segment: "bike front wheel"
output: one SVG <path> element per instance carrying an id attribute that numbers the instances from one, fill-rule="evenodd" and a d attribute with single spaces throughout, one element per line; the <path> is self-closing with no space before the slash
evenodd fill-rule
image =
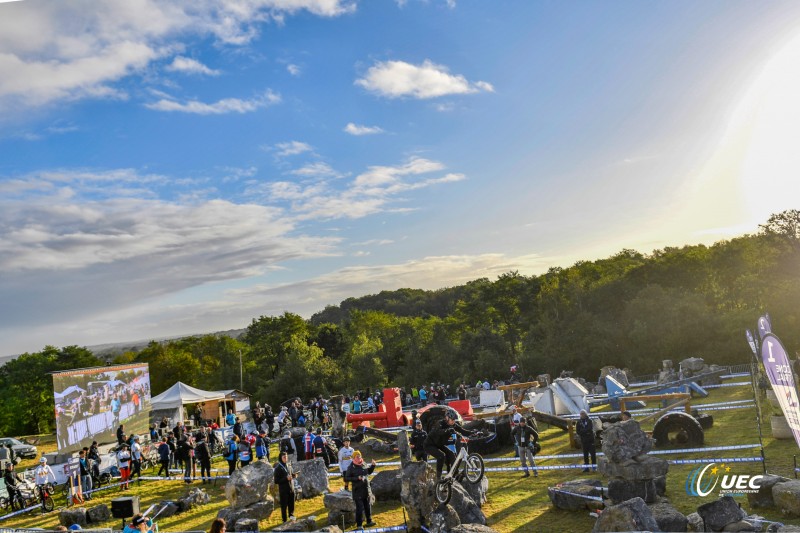
<path id="1" fill-rule="evenodd" d="M 53 511 L 54 507 L 54 501 L 52 497 L 48 495 L 42 498 L 42 506 L 44 510 L 44 511 L 48 512 Z"/>
<path id="2" fill-rule="evenodd" d="M 437 482 L 435 488 L 435 497 L 438 502 L 442 505 L 447 505 L 451 499 L 452 493 L 452 489 L 450 480 L 442 480 Z"/>
<path id="3" fill-rule="evenodd" d="M 467 480 L 471 483 L 475 484 L 480 482 L 484 476 L 485 468 L 484 462 L 481 456 L 478 454 L 473 453 L 468 455 L 465 464 L 465 473 Z"/>

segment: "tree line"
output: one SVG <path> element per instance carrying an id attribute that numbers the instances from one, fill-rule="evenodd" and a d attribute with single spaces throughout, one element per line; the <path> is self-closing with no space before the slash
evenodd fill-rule
<path id="1" fill-rule="evenodd" d="M 164 342 L 152 342 L 141 350 L 121 353 L 106 361 L 82 347 L 47 347 L 40 352 L 26 353 L 0 367 L 0 434 L 29 434 L 54 430 L 52 384 L 49 372 L 114 363 L 149 362 L 154 396 L 179 381 L 204 389 L 241 389 L 274 406 L 293 396 L 327 395 L 389 385 L 410 386 L 434 382 L 455 383 L 508 378 L 510 365 L 518 365 L 524 377 L 569 370 L 593 382 L 604 365 L 630 368 L 636 374 L 657 372 L 663 359 L 681 360 L 692 355 L 720 365 L 746 363 L 751 355 L 743 334 L 763 311 L 771 313 L 774 328 L 792 354 L 800 342 L 800 211 L 792 210 L 772 215 L 759 232 L 714 244 L 663 248 L 648 254 L 626 249 L 606 259 L 584 261 L 529 277 L 512 271 L 491 280 L 482 277 L 464 285 L 432 291 L 403 289 L 347 300 L 316 313 L 308 321 L 294 313 L 254 318 L 238 339 L 222 334 L 190 337 Z"/>

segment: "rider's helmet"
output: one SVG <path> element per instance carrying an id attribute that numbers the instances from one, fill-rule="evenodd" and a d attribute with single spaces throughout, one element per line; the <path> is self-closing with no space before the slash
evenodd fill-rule
<path id="1" fill-rule="evenodd" d="M 39 461 L 40 464 L 45 464 L 47 463 L 47 459 L 45 457 L 41 457 Z"/>
<path id="2" fill-rule="evenodd" d="M 456 421 L 458 420 L 458 413 L 453 409 L 447 409 L 445 416 L 447 420 L 448 419 Z"/>

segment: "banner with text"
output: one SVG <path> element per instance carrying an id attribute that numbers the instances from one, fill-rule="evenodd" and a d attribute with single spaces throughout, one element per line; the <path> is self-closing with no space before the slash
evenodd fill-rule
<path id="1" fill-rule="evenodd" d="M 798 445 L 800 448 L 800 403 L 798 399 L 797 391 L 792 368 L 786 351 L 779 339 L 772 333 L 763 333 L 761 347 L 761 356 L 766 372 L 784 415 Z"/>

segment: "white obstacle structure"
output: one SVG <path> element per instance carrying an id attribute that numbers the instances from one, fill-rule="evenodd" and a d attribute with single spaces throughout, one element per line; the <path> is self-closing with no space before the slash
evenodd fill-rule
<path id="1" fill-rule="evenodd" d="M 554 415 L 578 414 L 582 410 L 590 411 L 586 397 L 589 391 L 574 378 L 558 378 L 546 388 L 537 389 L 529 394 L 530 402 L 535 409 L 539 412 Z"/>

